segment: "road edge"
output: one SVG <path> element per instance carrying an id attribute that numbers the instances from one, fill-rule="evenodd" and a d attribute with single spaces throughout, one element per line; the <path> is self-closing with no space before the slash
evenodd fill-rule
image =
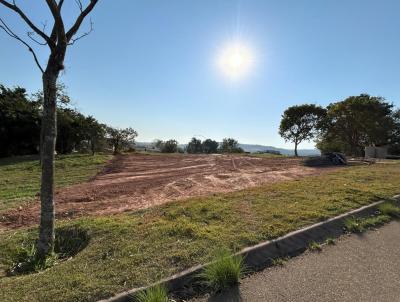
<path id="1" fill-rule="evenodd" d="M 400 195 L 396 195 L 391 198 L 381 200 L 326 220 L 289 233 L 276 239 L 265 241 L 253 246 L 247 247 L 235 254 L 243 257 L 246 268 L 257 271 L 265 268 L 271 265 L 273 259 L 283 257 L 299 255 L 306 250 L 311 242 L 323 243 L 327 238 L 336 238 L 344 234 L 344 224 L 345 220 L 351 217 L 359 217 L 371 215 L 376 212 L 378 206 L 383 203 L 391 200 L 400 203 Z M 145 287 L 141 287 L 122 292 L 108 299 L 99 300 L 98 302 L 124 302 L 131 301 L 134 295 L 138 292 L 157 285 L 164 285 L 171 293 L 178 293 L 183 291 L 189 287 L 200 273 L 208 264 L 198 265 L 178 273 Z"/>

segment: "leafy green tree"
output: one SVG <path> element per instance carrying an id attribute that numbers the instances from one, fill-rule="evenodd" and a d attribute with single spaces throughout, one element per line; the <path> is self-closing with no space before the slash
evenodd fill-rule
<path id="1" fill-rule="evenodd" d="M 211 139 L 207 139 L 202 142 L 202 146 L 203 152 L 209 154 L 216 153 L 218 152 L 218 148 L 219 144 L 218 142 Z"/>
<path id="2" fill-rule="evenodd" d="M 304 104 L 300 105 L 292 106 L 285 110 L 280 123 L 279 134 L 287 141 L 293 142 L 295 146 L 294 150 L 295 156 L 299 156 L 297 150 L 298 146 L 301 142 L 310 140 L 316 136 L 317 130 L 326 113 L 325 109 L 319 106 L 312 104 Z"/>
<path id="3" fill-rule="evenodd" d="M 65 154 L 71 153 L 73 150 L 77 150 L 82 143 L 82 142 L 87 140 L 89 134 L 88 134 L 86 126 L 86 117 L 75 109 L 67 108 L 59 108 L 57 111 L 57 131 L 56 150 L 58 153 Z"/>
<path id="4" fill-rule="evenodd" d="M 222 143 L 220 147 L 220 151 L 223 153 L 240 153 L 244 152 L 243 150 L 239 145 L 238 141 L 232 138 L 224 138 Z"/>
<path id="5" fill-rule="evenodd" d="M 178 142 L 176 141 L 177 140 L 171 139 L 164 142 L 163 143 L 162 147 L 161 152 L 166 153 L 174 153 L 178 152 Z"/>
<path id="6" fill-rule="evenodd" d="M 194 136 L 189 143 L 186 149 L 187 153 L 197 154 L 199 153 L 203 153 L 203 146 L 201 140 L 197 139 Z"/>
<path id="7" fill-rule="evenodd" d="M 40 109 L 40 104 L 34 101 L 30 101 L 27 96 L 24 88 L 17 87 L 13 89 L 10 89 L 0 84 L 0 157 L 4 157 L 14 155 L 21 155 L 37 153 L 39 148 L 40 118 L 39 107 Z"/>
<path id="8" fill-rule="evenodd" d="M 99 151 L 104 144 L 105 140 L 106 129 L 106 125 L 99 123 L 94 117 L 90 116 L 89 116 L 85 118 L 85 132 L 89 145 L 92 155 L 94 155 L 96 151 Z"/>
<path id="9" fill-rule="evenodd" d="M 317 146 L 320 148 L 333 145 L 340 146 L 341 151 L 347 154 L 357 156 L 362 156 L 366 146 L 375 145 L 383 145 L 390 144 L 395 141 L 398 136 L 396 133 L 397 126 L 396 117 L 396 113 L 393 109 L 393 104 L 386 102 L 384 98 L 371 96 L 367 94 L 362 94 L 358 96 L 351 96 L 342 101 L 330 104 L 327 108 L 327 115 L 326 120 L 322 128 L 322 132 L 318 140 Z"/>
<path id="10" fill-rule="evenodd" d="M 130 128 L 121 129 L 117 128 L 108 127 L 107 129 L 107 133 L 109 142 L 113 149 L 115 155 L 119 153 L 125 149 L 133 145 L 138 134 L 137 133 L 134 129 Z"/>

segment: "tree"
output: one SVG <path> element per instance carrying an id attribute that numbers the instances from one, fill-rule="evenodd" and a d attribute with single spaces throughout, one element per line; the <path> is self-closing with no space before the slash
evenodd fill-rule
<path id="1" fill-rule="evenodd" d="M 216 153 L 218 152 L 218 148 L 219 144 L 218 142 L 211 139 L 207 139 L 202 142 L 202 146 L 203 152 L 209 154 Z"/>
<path id="2" fill-rule="evenodd" d="M 0 157 L 16 155 L 21 155 L 37 153 L 39 148 L 40 117 L 39 110 L 40 104 L 27 98 L 25 89 L 18 87 L 10 89 L 0 85 Z"/>
<path id="3" fill-rule="evenodd" d="M 341 151 L 347 154 L 355 156 L 362 156 L 366 146 L 392 144 L 398 136 L 396 130 L 399 125 L 396 118 L 396 113 L 393 109 L 393 104 L 386 102 L 384 98 L 371 96 L 367 94 L 362 94 L 358 96 L 351 96 L 342 101 L 331 104 L 327 106 L 327 116 L 317 143 L 318 148 L 329 146 L 340 146 Z"/>
<path id="4" fill-rule="evenodd" d="M 164 142 L 162 147 L 161 152 L 166 153 L 174 153 L 178 152 L 178 142 L 176 140 L 172 139 L 169 140 Z"/>
<path id="5" fill-rule="evenodd" d="M 134 141 L 138 134 L 135 130 L 131 128 L 127 128 L 123 129 L 109 127 L 107 130 L 108 137 L 110 144 L 113 148 L 114 155 L 115 154 L 119 154 L 122 150 L 131 146 L 134 144 Z"/>
<path id="6" fill-rule="evenodd" d="M 240 153 L 244 152 L 242 148 L 239 147 L 238 141 L 232 138 L 224 138 L 222 143 L 220 147 L 220 151 L 224 153 Z"/>
<path id="7" fill-rule="evenodd" d="M 94 117 L 90 116 L 88 116 L 85 120 L 86 137 L 89 143 L 89 145 L 92 155 L 94 155 L 96 151 L 100 150 L 100 147 L 103 143 L 105 139 L 106 127 L 106 125 L 99 123 Z"/>
<path id="8" fill-rule="evenodd" d="M 194 136 L 189 143 L 186 149 L 187 152 L 190 153 L 194 154 L 201 153 L 203 152 L 203 148 L 201 140 L 197 139 Z"/>
<path id="9" fill-rule="evenodd" d="M 79 15 L 72 23 L 71 27 L 67 29 L 61 12 L 64 0 L 46 0 L 46 3 L 52 15 L 54 22 L 50 34 L 45 33 L 45 28 L 41 29 L 35 25 L 16 3 L 16 1 L 9 2 L 5 0 L 0 0 L 0 4 L 14 12 L 25 22 L 30 29 L 28 36 L 31 40 L 41 45 L 47 45 L 50 52 L 45 69 L 40 63 L 39 59 L 32 47 L 15 33 L 11 29 L 4 20 L 0 18 L 0 28 L 4 30 L 6 34 L 22 43 L 31 53 L 35 62 L 42 74 L 43 92 L 44 99 L 41 129 L 41 169 L 42 167 L 40 198 L 41 200 L 41 209 L 39 233 L 39 238 L 37 246 L 37 254 L 40 259 L 45 259 L 47 255 L 53 253 L 54 247 L 54 229 L 55 219 L 54 194 L 54 153 L 56 141 L 56 117 L 57 81 L 60 73 L 64 68 L 64 62 L 68 46 L 73 44 L 81 38 L 89 34 L 90 31 L 77 36 L 78 31 L 84 20 L 90 13 L 99 0 L 91 0 L 85 8 L 81 0 L 76 1 L 80 11 Z"/>
<path id="10" fill-rule="evenodd" d="M 305 104 L 301 105 L 292 106 L 285 110 L 280 123 L 279 134 L 287 141 L 292 141 L 295 145 L 294 152 L 297 157 L 298 153 L 297 149 L 299 144 L 304 141 L 308 141 L 315 137 L 320 124 L 325 114 L 325 110 L 322 107 L 311 104 Z"/>

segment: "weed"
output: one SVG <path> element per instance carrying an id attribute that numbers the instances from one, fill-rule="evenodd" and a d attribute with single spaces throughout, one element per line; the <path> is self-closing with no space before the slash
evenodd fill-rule
<path id="1" fill-rule="evenodd" d="M 321 251 L 322 249 L 321 245 L 318 243 L 314 241 L 313 241 L 309 243 L 309 250 L 312 251 Z"/>
<path id="2" fill-rule="evenodd" d="M 140 302 L 169 302 L 167 290 L 164 286 L 158 285 L 153 287 L 152 287 L 137 294 L 136 299 L 135 301 Z"/>
<path id="3" fill-rule="evenodd" d="M 377 216 L 372 216 L 365 218 L 356 218 L 354 217 L 346 219 L 345 223 L 345 227 L 348 232 L 359 233 L 363 232 L 373 227 L 385 224 L 391 220 L 391 217 L 387 215 L 375 215 Z"/>
<path id="4" fill-rule="evenodd" d="M 397 218 L 400 218 L 400 207 L 399 207 L 394 204 L 389 202 L 385 202 L 385 203 L 379 205 L 378 208 L 379 212 L 385 215 Z"/>
<path id="5" fill-rule="evenodd" d="M 36 250 L 36 246 L 32 244 L 30 247 L 22 247 L 16 257 L 15 261 L 11 266 L 7 272 L 7 274 L 11 276 L 14 275 L 30 273 L 36 272 L 47 269 L 55 264 L 57 260 L 56 254 L 50 255 L 44 259 L 38 258 Z"/>
<path id="6" fill-rule="evenodd" d="M 272 259 L 272 264 L 275 266 L 281 266 L 285 265 L 288 260 L 288 258 L 286 257 L 282 258 L 278 258 Z"/>
<path id="7" fill-rule="evenodd" d="M 325 242 L 327 245 L 335 245 L 335 239 L 330 237 L 326 239 Z"/>
<path id="8" fill-rule="evenodd" d="M 243 274 L 244 269 L 243 260 L 242 256 L 233 256 L 229 254 L 226 250 L 219 250 L 216 257 L 215 261 L 208 265 L 204 270 L 202 276 L 206 281 L 207 285 L 211 287 L 214 291 L 219 291 L 232 286 L 238 283 Z"/>

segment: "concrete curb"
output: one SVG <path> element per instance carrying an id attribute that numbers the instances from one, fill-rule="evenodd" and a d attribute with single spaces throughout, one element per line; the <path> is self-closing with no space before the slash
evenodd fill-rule
<path id="1" fill-rule="evenodd" d="M 270 265 L 273 259 L 281 257 L 294 256 L 299 254 L 306 250 L 311 242 L 323 243 L 328 237 L 335 238 L 343 234 L 344 222 L 347 218 L 355 216 L 358 217 L 367 216 L 375 213 L 379 205 L 389 200 L 400 202 L 400 195 L 396 195 L 390 199 L 378 201 L 371 204 L 324 221 L 287 234 L 274 240 L 266 241 L 256 245 L 243 249 L 235 255 L 243 256 L 245 266 L 252 270 L 260 270 Z M 132 301 L 133 296 L 138 292 L 157 285 L 164 285 L 171 293 L 177 293 L 181 292 L 190 286 L 199 274 L 208 264 L 193 267 L 169 277 L 161 280 L 149 286 L 137 288 L 128 291 L 122 292 L 111 298 L 98 301 L 99 302 L 123 302 Z"/>

